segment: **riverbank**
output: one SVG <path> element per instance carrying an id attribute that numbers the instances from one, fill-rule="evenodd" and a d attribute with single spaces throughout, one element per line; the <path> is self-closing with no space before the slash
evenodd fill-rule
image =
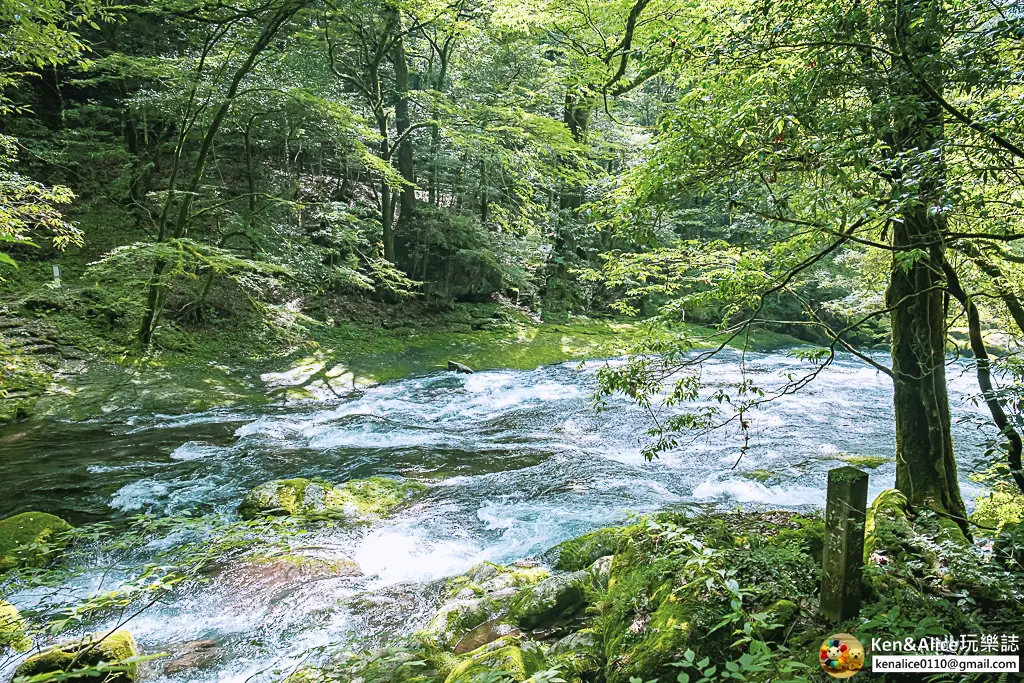
<path id="1" fill-rule="evenodd" d="M 0 328 L 0 353 L 5 359 L 0 385 L 0 424 L 32 416 L 79 420 L 113 412 L 181 412 L 244 404 L 336 398 L 374 384 L 443 369 L 451 359 L 475 369 L 530 369 L 550 363 L 625 355 L 638 342 L 688 334 L 699 347 L 717 342 L 714 329 L 689 324 L 668 330 L 631 319 L 588 316 L 566 316 L 558 322 L 547 321 L 504 300 L 485 304 L 456 304 L 437 312 L 417 303 L 360 303 L 358 308 L 338 308 L 321 320 L 297 313 L 281 314 L 276 321 L 258 315 L 190 329 L 172 326 L 162 332 L 158 346 L 142 354 L 124 325 L 98 327 L 93 307 L 75 290 L 47 290 L 8 301 Z M 769 351 L 803 344 L 787 335 L 761 330 L 736 342 L 753 350 Z"/>
<path id="2" fill-rule="evenodd" d="M 106 605 L 117 593 L 91 595 L 90 602 L 75 607 L 81 625 L 59 634 L 117 633 L 116 642 L 131 644 L 110 659 L 139 658 L 125 671 L 125 681 L 252 680 L 294 683 L 553 683 L 719 680 L 723 672 L 738 680 L 818 680 L 821 642 L 831 633 L 849 632 L 860 640 L 983 635 L 1012 632 L 1024 603 L 1020 557 L 998 538 L 969 543 L 935 515 L 910 513 L 900 493 L 886 490 L 875 499 L 867 518 L 862 610 L 860 616 L 840 624 L 829 623 L 817 609 L 824 526 L 819 513 L 797 514 L 789 510 L 654 513 L 621 526 L 599 528 L 508 564 L 484 561 L 463 572 L 423 583 L 378 587 L 358 581 L 372 569 L 342 545 L 323 545 L 323 539 L 354 522 L 294 509 L 294 517 L 254 519 L 244 524 L 222 519 L 140 519 L 128 525 L 62 531 L 37 543 L 66 553 L 49 570 L 19 569 L 0 584 L 19 608 L 0 602 L 9 618 L 0 636 L 0 668 L 24 674 L 47 672 L 46 654 L 18 664 L 33 645 L 38 652 L 55 639 L 43 633 L 60 615 L 52 604 L 32 601 L 31 584 L 67 583 L 84 568 L 74 562 L 137 553 L 161 538 L 190 537 L 192 542 L 159 550 L 160 571 L 129 580 L 137 595 L 127 603 L 142 609 L 112 614 Z M 257 640 L 281 646 L 261 671 L 253 671 L 244 647 L 229 635 L 175 640 L 174 621 L 153 632 L 147 600 L 188 609 L 197 592 L 221 591 L 261 612 L 295 608 L 295 596 L 312 597 L 314 591 L 341 595 L 339 602 L 325 605 L 301 635 L 287 618 Z M 327 630 L 357 614 L 364 630 L 339 644 L 329 632 L 316 637 L 317 622 Z M 847 671 L 859 670 L 868 660 L 854 656 L 842 662 Z M 1017 527 L 1007 526 L 1001 539 L 1020 533 Z M 339 585 L 361 586 L 357 590 L 337 593 Z"/>

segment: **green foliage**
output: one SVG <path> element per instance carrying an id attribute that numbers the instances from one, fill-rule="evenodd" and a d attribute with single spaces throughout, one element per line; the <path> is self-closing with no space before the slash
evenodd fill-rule
<path id="1" fill-rule="evenodd" d="M 60 186 L 49 187 L 32 181 L 12 169 L 16 160 L 16 141 L 7 135 L 0 135 L 0 246 L 16 245 L 37 246 L 33 239 L 37 234 L 49 238 L 55 248 L 62 249 L 69 245 L 82 243 L 81 233 L 61 215 L 58 206 L 69 204 L 75 196 L 68 188 Z M 0 251 L 0 268 L 17 267 L 15 260 L 5 251 Z"/>

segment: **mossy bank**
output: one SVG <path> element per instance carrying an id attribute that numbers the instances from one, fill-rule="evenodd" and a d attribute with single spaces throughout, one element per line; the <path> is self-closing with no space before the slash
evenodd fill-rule
<path id="1" fill-rule="evenodd" d="M 542 564 L 523 562 L 508 566 L 485 563 L 442 583 L 440 608 L 424 630 L 371 652 L 330 652 L 317 666 L 305 666 L 287 676 L 288 683 L 350 681 L 433 683 L 523 682 L 618 683 L 715 680 L 720 671 L 746 681 L 818 680 L 822 634 L 847 631 L 862 639 L 904 636 L 926 623 L 931 635 L 984 633 L 990 624 L 1015 618 L 1024 606 L 1024 575 L 1019 567 L 987 554 L 982 545 L 969 543 L 932 514 L 909 511 L 904 497 L 894 491 L 881 494 L 870 512 L 861 616 L 839 625 L 829 623 L 818 610 L 823 523 L 820 517 L 784 512 L 706 514 L 694 517 L 676 513 L 658 514 L 625 527 L 602 529 L 566 542 L 541 555 Z M 927 567 L 916 559 L 923 548 L 932 548 Z"/>

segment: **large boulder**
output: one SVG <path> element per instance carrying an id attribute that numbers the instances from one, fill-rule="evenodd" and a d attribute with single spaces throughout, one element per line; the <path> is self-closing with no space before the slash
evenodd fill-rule
<path id="1" fill-rule="evenodd" d="M 372 477 L 367 479 L 353 480 L 337 487 L 330 483 L 302 478 L 270 481 L 258 486 L 247 494 L 239 507 L 239 514 L 246 519 L 252 519 L 262 516 L 320 516 L 345 519 L 353 521 L 368 521 L 385 517 L 410 500 L 417 493 L 425 489 L 423 484 L 410 480 L 381 477 Z"/>
<path id="2" fill-rule="evenodd" d="M 70 531 L 73 527 L 63 519 L 50 514 L 39 512 L 27 512 L 0 520 L 0 572 L 21 567 L 43 567 L 67 547 L 69 540 L 65 532 Z"/>
<path id="3" fill-rule="evenodd" d="M 577 615 L 586 606 L 586 590 L 593 580 L 587 569 L 575 572 L 553 576 L 532 587 L 526 588 L 519 592 L 511 602 L 508 617 L 510 621 L 525 629 L 532 630 L 546 628 Z"/>
<path id="4" fill-rule="evenodd" d="M 108 634 L 94 634 L 83 639 L 61 644 L 30 657 L 16 668 L 15 677 L 29 677 L 43 674 L 67 672 L 105 665 L 118 665 L 139 654 L 130 632 L 122 629 Z M 90 675 L 76 676 L 73 680 L 82 683 L 127 683 L 138 679 L 137 663 L 130 662 L 123 665 L 123 670 L 97 672 Z"/>
<path id="5" fill-rule="evenodd" d="M 31 648 L 32 644 L 26 633 L 28 627 L 15 606 L 0 599 L 0 655 L 6 649 L 12 649 L 16 652 L 24 652 Z"/>
<path id="6" fill-rule="evenodd" d="M 440 646 L 453 649 L 469 633 L 482 624 L 493 619 L 500 606 L 497 602 L 486 597 L 477 598 L 458 598 L 444 603 L 422 632 L 425 637 Z"/>

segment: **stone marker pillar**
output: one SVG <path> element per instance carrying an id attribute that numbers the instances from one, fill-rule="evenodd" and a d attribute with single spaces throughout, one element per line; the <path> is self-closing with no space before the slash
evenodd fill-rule
<path id="1" fill-rule="evenodd" d="M 846 466 L 829 471 L 825 517 L 825 529 L 820 607 L 824 616 L 835 623 L 856 617 L 860 610 L 865 521 L 868 475 L 854 467 Z"/>

